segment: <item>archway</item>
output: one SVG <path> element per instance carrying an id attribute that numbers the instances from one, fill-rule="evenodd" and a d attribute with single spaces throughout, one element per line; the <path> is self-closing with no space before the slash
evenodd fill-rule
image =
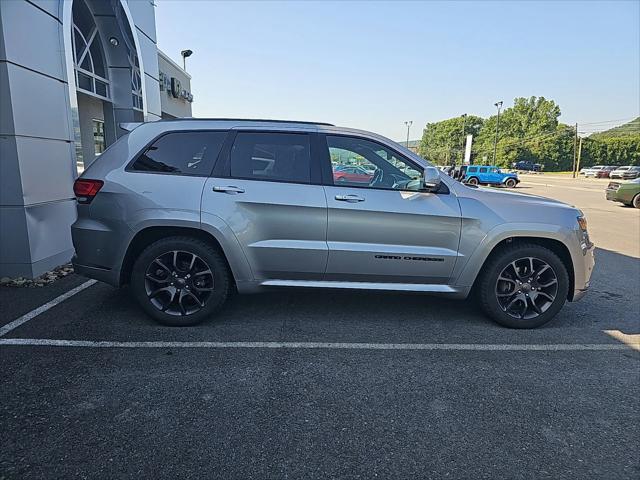
<path id="1" fill-rule="evenodd" d="M 144 72 L 137 34 L 126 2 L 122 0 L 67 0 L 64 5 L 63 20 L 65 52 L 70 103 L 69 122 L 74 135 L 76 164 L 79 170 L 86 167 L 123 133 L 117 126 L 122 122 L 144 121 L 147 116 L 145 97 Z"/>

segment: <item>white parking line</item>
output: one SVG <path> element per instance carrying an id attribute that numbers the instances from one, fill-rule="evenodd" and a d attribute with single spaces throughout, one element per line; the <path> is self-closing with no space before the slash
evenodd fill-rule
<path id="1" fill-rule="evenodd" d="M 207 341 L 197 342 L 163 341 L 98 341 L 76 340 L 36 339 L 8 338 L 10 339 L 0 339 L 0 346 L 41 346 L 64 347 L 107 348 L 201 348 L 224 349 L 328 349 L 341 350 L 345 349 L 368 350 L 429 350 L 488 351 L 611 351 L 628 350 L 633 347 L 623 344 L 446 344 L 374 343 L 292 342 L 211 342 Z"/>
<path id="2" fill-rule="evenodd" d="M 8 333 L 32 319 L 57 305 L 67 299 L 95 284 L 97 280 L 90 280 L 55 298 L 49 302 L 31 311 L 7 324 L 0 328 L 0 337 L 4 336 Z"/>

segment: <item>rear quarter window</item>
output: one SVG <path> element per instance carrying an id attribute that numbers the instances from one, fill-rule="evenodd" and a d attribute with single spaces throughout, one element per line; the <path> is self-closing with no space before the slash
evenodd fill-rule
<path id="1" fill-rule="evenodd" d="M 226 132 L 216 132 L 204 131 L 202 132 L 174 132 L 166 134 L 157 139 L 141 153 L 131 166 L 130 170 L 141 172 L 159 173 L 183 175 L 206 176 L 210 175 L 214 164 L 219 154 L 226 136 Z"/>

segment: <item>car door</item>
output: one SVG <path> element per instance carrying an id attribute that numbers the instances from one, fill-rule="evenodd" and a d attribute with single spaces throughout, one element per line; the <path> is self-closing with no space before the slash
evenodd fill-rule
<path id="1" fill-rule="evenodd" d="M 490 183 L 494 184 L 498 184 L 502 182 L 503 176 L 500 172 L 499 174 L 498 168 L 494 167 L 488 168 L 487 181 Z"/>
<path id="2" fill-rule="evenodd" d="M 429 193 L 421 189 L 421 168 L 387 146 L 372 140 L 355 136 L 325 135 L 323 143 L 325 160 L 323 169 L 328 209 L 327 240 L 329 251 L 325 280 L 354 282 L 444 284 L 448 282 L 456 260 L 461 226 L 461 217 L 459 204 L 453 192 Z M 358 186 L 334 183 L 331 167 L 339 158 L 356 158 L 360 164 L 369 164 L 375 171 L 370 183 Z"/>
<path id="3" fill-rule="evenodd" d="M 221 218 L 232 230 L 249 262 L 255 279 L 259 281 L 272 279 L 285 280 L 319 280 L 324 273 L 328 254 L 326 239 L 327 217 L 325 195 L 320 180 L 319 166 L 311 161 L 311 133 L 262 131 L 240 131 L 232 133 L 211 177 L 205 185 L 202 201 L 202 223 Z"/>

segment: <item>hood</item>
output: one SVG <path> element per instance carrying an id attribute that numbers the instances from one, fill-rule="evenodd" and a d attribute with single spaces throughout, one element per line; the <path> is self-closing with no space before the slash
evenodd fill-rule
<path id="1" fill-rule="evenodd" d="M 472 187 L 456 182 L 455 191 L 459 198 L 468 198 L 492 205 L 499 205 L 507 207 L 520 205 L 524 206 L 553 207 L 557 208 L 578 210 L 573 206 L 560 201 L 540 196 L 516 192 L 511 190 L 507 190 L 483 187 Z"/>

